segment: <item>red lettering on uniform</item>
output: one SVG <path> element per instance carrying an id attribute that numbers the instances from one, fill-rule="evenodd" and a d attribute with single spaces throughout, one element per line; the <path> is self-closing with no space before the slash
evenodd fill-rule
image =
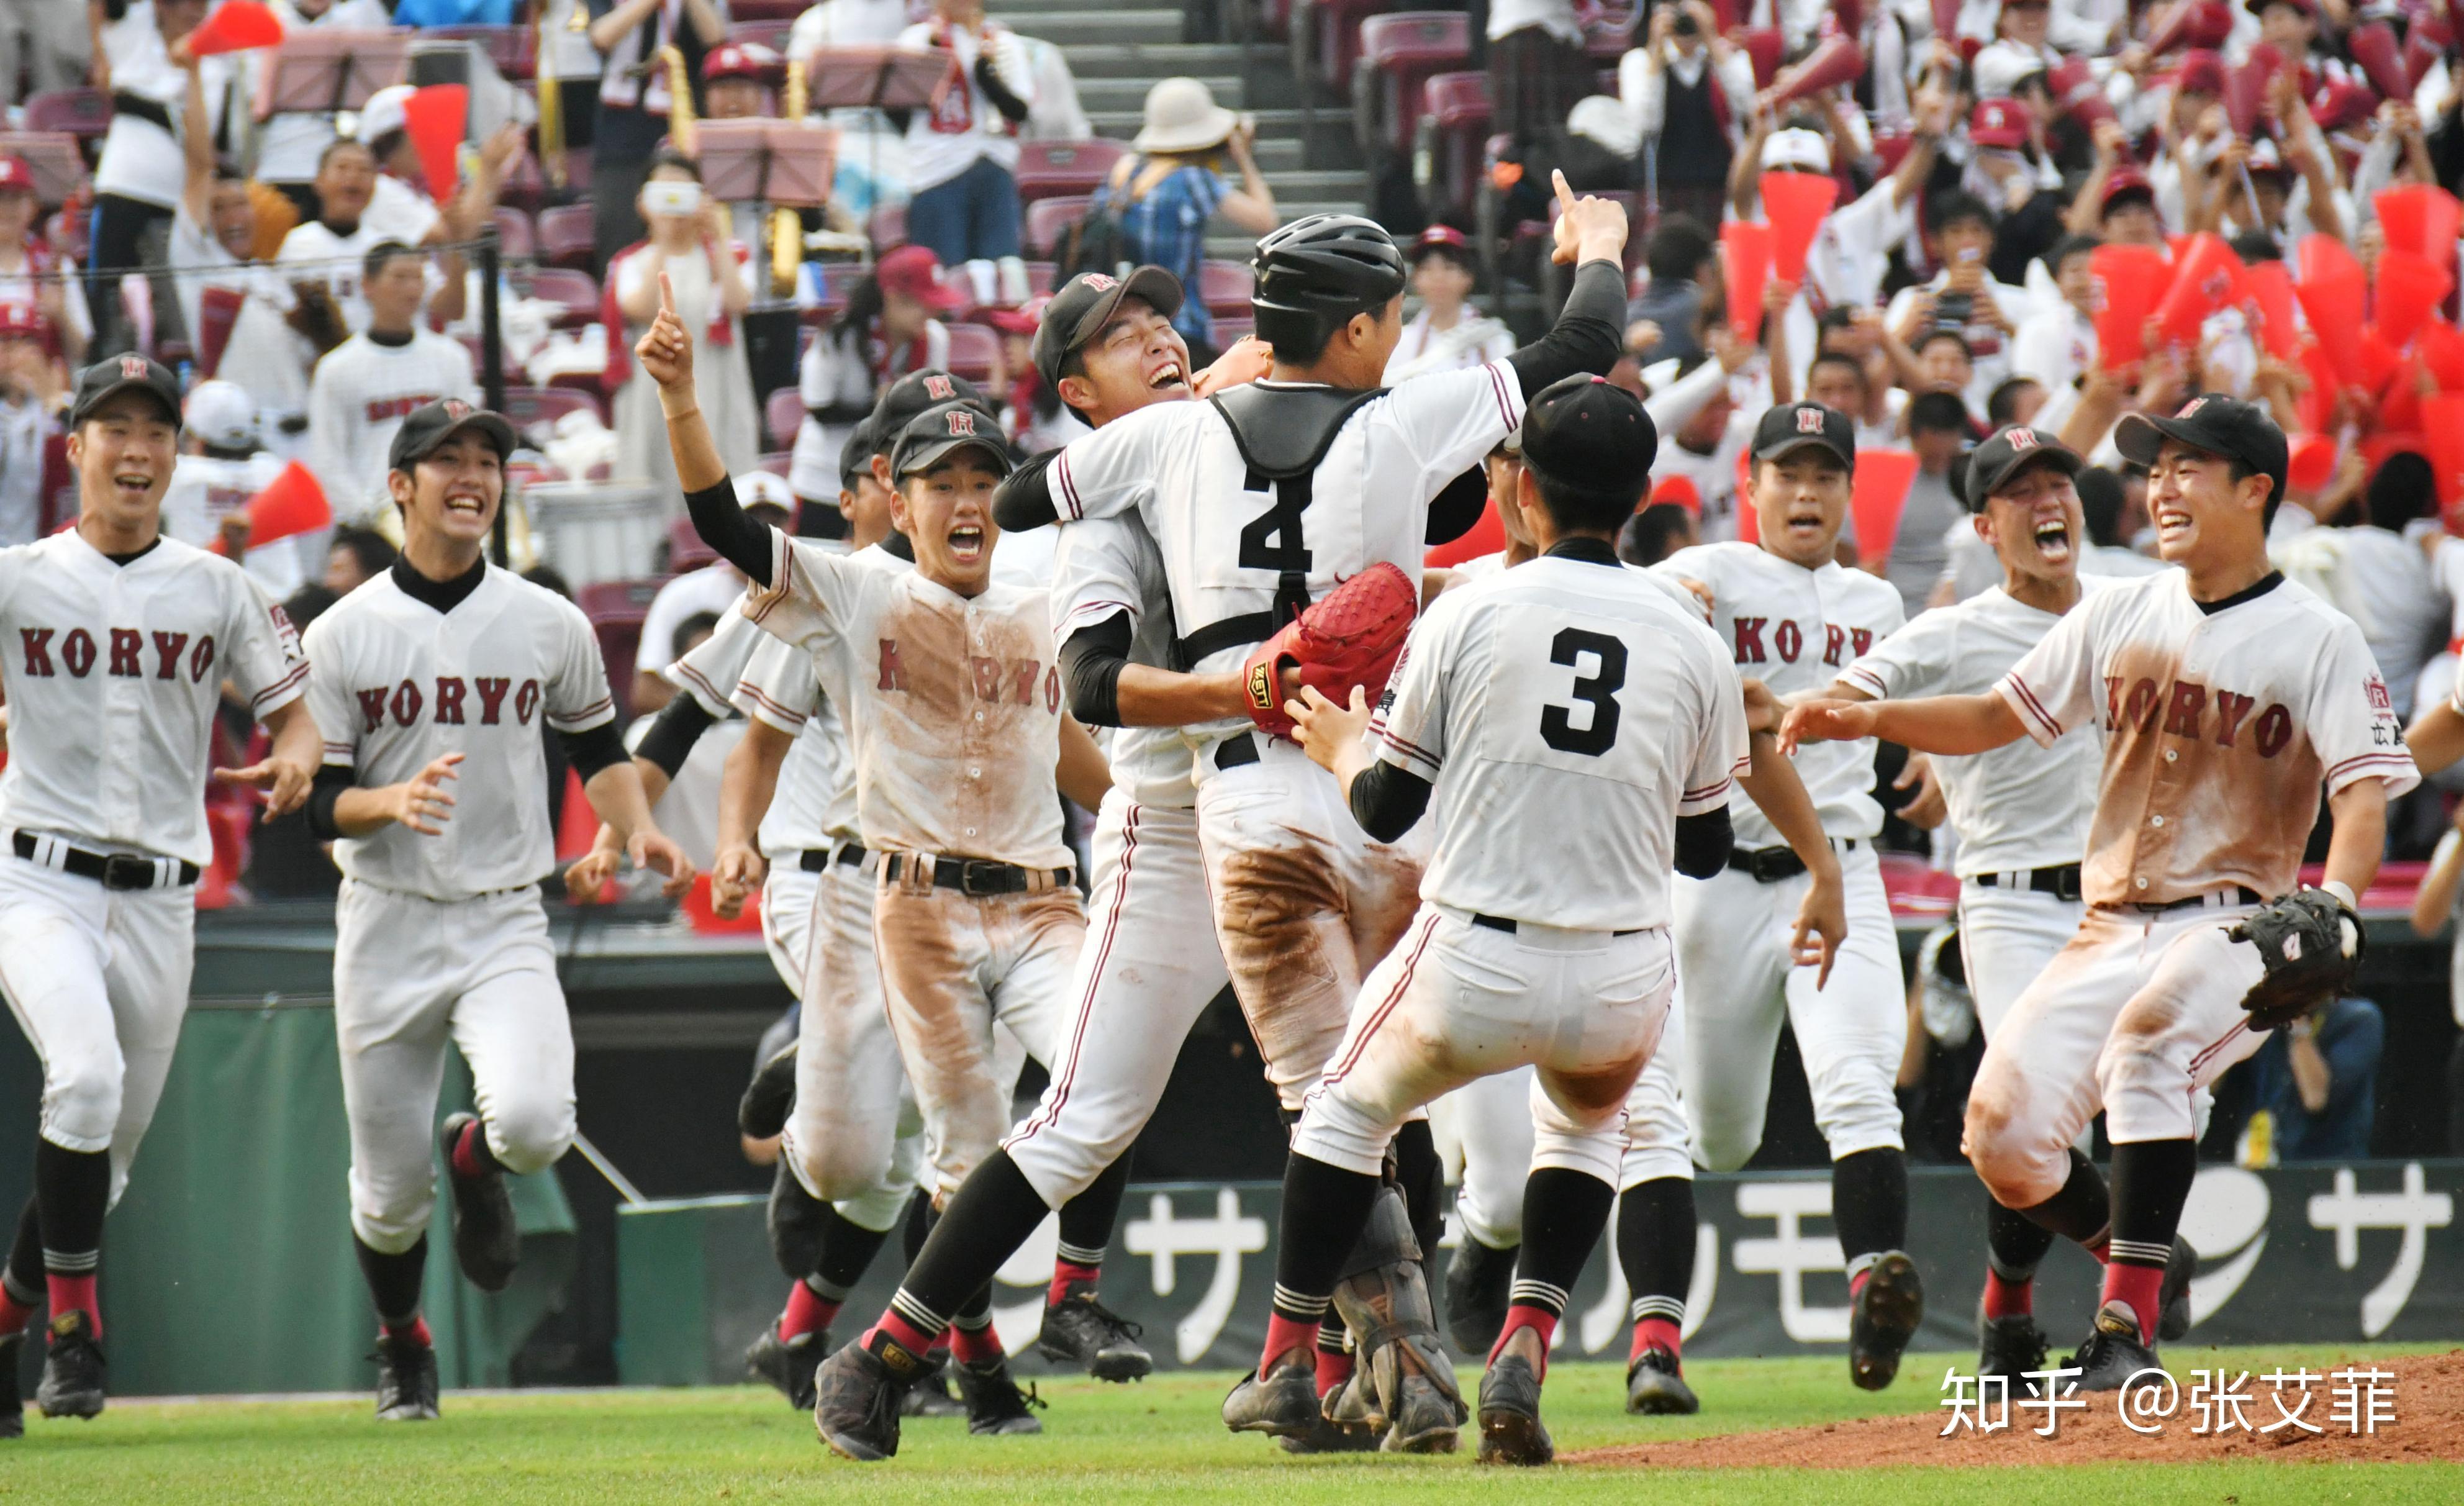
<path id="1" fill-rule="evenodd" d="M 372 732 L 384 725 L 387 690 L 380 688 L 359 690 L 355 693 L 365 722 L 365 730 Z"/>
<path id="2" fill-rule="evenodd" d="M 1825 648 L 1823 662 L 1836 668 L 1841 664 L 1841 654 L 1846 639 L 1845 630 L 1837 625 L 1825 625 Z"/>
<path id="3" fill-rule="evenodd" d="M 419 688 L 412 680 L 406 678 L 393 690 L 390 704 L 392 714 L 397 725 L 407 726 L 414 725 L 423 708 L 425 699 Z"/>
<path id="4" fill-rule="evenodd" d="M 48 629 L 21 628 L 20 632 L 25 660 L 25 674 L 49 678 L 55 675 L 49 645 L 55 630 Z"/>
<path id="5" fill-rule="evenodd" d="M 475 676 L 473 682 L 482 701 L 482 725 L 495 725 L 499 723 L 501 707 L 511 685 L 510 678 L 494 676 Z"/>
<path id="6" fill-rule="evenodd" d="M 517 723 L 527 726 L 538 709 L 541 699 L 541 687 L 537 679 L 524 679 L 515 694 L 515 704 Z"/>
<path id="7" fill-rule="evenodd" d="M 434 720 L 440 724 L 465 724 L 464 709 L 467 684 L 460 676 L 439 676 L 436 681 Z"/>
<path id="8" fill-rule="evenodd" d="M 201 636 L 189 656 L 189 671 L 192 683 L 200 683 L 215 661 L 215 644 L 211 634 Z"/>
<path id="9" fill-rule="evenodd" d="M 90 633 L 82 628 L 70 630 L 62 641 L 62 660 L 72 675 L 82 679 L 91 670 L 96 657 L 96 645 Z"/>
<path id="10" fill-rule="evenodd" d="M 976 698 L 996 703 L 1001 699 L 1001 667 L 998 659 L 971 655 L 969 661 L 972 673 Z"/>
<path id="11" fill-rule="evenodd" d="M 2123 725 L 2144 732 L 2152 728 L 2160 693 L 2153 679 L 2142 678 L 2132 684 L 2124 703 Z"/>
<path id="12" fill-rule="evenodd" d="M 1020 666 L 1015 675 L 1015 696 L 1018 705 L 1031 707 L 1035 703 L 1039 665 L 1034 661 L 1026 661 Z"/>
<path id="13" fill-rule="evenodd" d="M 187 641 L 187 634 L 157 631 L 151 635 L 158 656 L 157 679 L 167 680 L 175 679 L 179 659 Z"/>
<path id="14" fill-rule="evenodd" d="M 2255 745 L 2262 758 L 2273 758 L 2284 748 L 2290 741 L 2293 733 L 2292 718 L 2288 710 L 2280 704 L 2270 706 L 2259 718 L 2255 727 Z"/>
<path id="15" fill-rule="evenodd" d="M 1741 617 L 1733 619 L 1736 662 L 1765 663 L 1767 659 L 1762 640 L 1762 631 L 1769 619 L 1758 617 Z"/>
<path id="16" fill-rule="evenodd" d="M 435 400 L 432 396 L 418 395 L 373 400 L 364 404 L 365 423 L 373 426 L 391 420 L 402 418 Z"/>
<path id="17" fill-rule="evenodd" d="M 877 690 L 905 692 L 908 688 L 908 678 L 901 660 L 897 641 L 891 638 L 878 639 L 879 656 Z"/>
<path id="18" fill-rule="evenodd" d="M 2207 694 L 2205 688 L 2192 682 L 2176 680 L 2172 686 L 2165 720 L 2166 733 L 2195 740 L 2199 734 L 2199 720 L 2206 707 Z"/>
<path id="19" fill-rule="evenodd" d="M 2372 707 L 2380 711 L 2392 711 L 2391 698 L 2382 678 L 2373 674 L 2365 680 L 2365 693 Z"/>
<path id="20" fill-rule="evenodd" d="M 136 630 L 115 628 L 110 630 L 110 660 L 108 674 L 116 677 L 143 678 L 142 654 L 143 634 Z"/>
<path id="21" fill-rule="evenodd" d="M 1047 713 L 1058 713 L 1061 696 L 1061 688 L 1056 667 L 1046 669 L 1045 678 L 1045 701 Z"/>
<path id="22" fill-rule="evenodd" d="M 1773 631 L 1773 647 L 1785 663 L 1795 663 L 1803 647 L 1803 636 L 1801 627 L 1792 619 L 1783 619 Z"/>
<path id="23" fill-rule="evenodd" d="M 2233 747 L 2239 725 L 2254 705 L 2253 698 L 2225 691 L 2217 691 L 2215 699 L 2219 717 L 2218 742 L 2221 746 Z"/>
<path id="24" fill-rule="evenodd" d="M 2105 729 L 2110 731 L 2119 729 L 2121 719 L 2121 695 L 2122 677 L 2117 675 L 2105 675 L 2104 680 L 2107 696 Z"/>
<path id="25" fill-rule="evenodd" d="M 1863 656 L 1871 648 L 1874 638 L 1874 632 L 1868 629 L 1858 628 L 1850 630 L 1850 642 L 1853 654 L 1858 657 Z"/>

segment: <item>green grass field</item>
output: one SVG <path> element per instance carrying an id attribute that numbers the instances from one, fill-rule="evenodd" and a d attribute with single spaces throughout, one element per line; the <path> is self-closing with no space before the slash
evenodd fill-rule
<path id="1" fill-rule="evenodd" d="M 1229 1377 L 1176 1374 L 1124 1388 L 1077 1380 L 1044 1383 L 1046 1432 L 1036 1438 L 973 1440 L 957 1420 L 909 1421 L 897 1460 L 862 1468 L 828 1457 L 804 1418 L 765 1389 L 643 1390 L 447 1398 L 440 1424 L 378 1428 L 363 1399 L 274 1403 L 123 1403 L 89 1425 L 30 1418 L 28 1438 L 0 1446 L 0 1500 L 45 1503 L 380 1502 L 394 1506 L 489 1501 L 602 1506 L 668 1501 L 960 1503 L 1246 1500 L 1265 1506 L 1304 1506 L 1381 1498 L 1424 1501 L 1817 1502 L 1822 1506 L 2059 1503 L 2130 1499 L 2256 1503 L 2464 1499 L 2464 1466 L 2243 1463 L 1865 1471 L 1767 1469 L 1693 1472 L 1559 1468 L 1527 1473 L 1474 1469 L 1469 1451 L 1436 1459 L 1290 1460 L 1262 1438 L 1226 1435 L 1215 1415 Z M 1620 1373 L 1609 1364 L 1563 1364 L 1550 1375 L 1548 1412 L 1561 1451 L 1674 1437 L 1793 1427 L 1884 1412 L 1934 1411 L 1933 1382 L 1954 1356 L 1911 1356 L 1895 1389 L 1875 1397 L 1852 1390 L 1838 1360 L 1699 1361 L 1687 1366 L 1706 1411 L 1693 1420 L 1624 1417 Z M 2359 1356 L 2334 1347 L 2219 1351 L 2168 1350 L 2176 1370 L 2219 1362 L 2328 1362 Z M 2453 1398 L 2412 1397 L 2411 1406 L 2454 1406 Z"/>

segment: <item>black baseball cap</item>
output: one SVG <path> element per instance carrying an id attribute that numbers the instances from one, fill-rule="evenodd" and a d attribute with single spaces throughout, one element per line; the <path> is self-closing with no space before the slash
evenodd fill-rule
<path id="1" fill-rule="evenodd" d="M 1061 367 L 1068 355 L 1094 338 L 1112 318 L 1122 299 L 1133 296 L 1143 299 L 1166 320 L 1174 316 L 1184 302 L 1184 290 L 1177 277 L 1161 267 L 1149 265 L 1136 268 L 1125 279 L 1099 273 L 1082 274 L 1072 278 L 1045 303 L 1032 348 L 1033 364 L 1047 385 L 1057 387 Z"/>
<path id="2" fill-rule="evenodd" d="M 1831 452 L 1853 472 L 1856 458 L 1856 439 L 1853 422 L 1846 414 L 1812 401 L 1772 406 L 1761 418 L 1753 437 L 1751 455 L 1757 461 L 1779 459 L 1803 447 L 1817 446 Z"/>
<path id="3" fill-rule="evenodd" d="M 515 429 L 504 417 L 455 397 L 429 402 L 405 417 L 391 443 L 388 469 L 407 473 L 464 427 L 476 429 L 490 443 L 501 461 L 509 459 L 519 443 Z"/>
<path id="4" fill-rule="evenodd" d="M 889 454 L 909 424 L 925 410 L 956 401 L 974 405 L 987 419 L 993 416 L 993 409 L 979 388 L 969 380 L 942 369 L 926 368 L 908 372 L 890 383 L 878 396 L 871 413 L 858 430 L 868 447 L 864 455 Z"/>
<path id="5" fill-rule="evenodd" d="M 997 475 L 1006 476 L 1013 468 L 1008 448 L 996 421 L 966 401 L 954 401 L 932 408 L 914 417 L 898 435 L 892 457 L 891 474 L 897 478 L 930 468 L 954 452 L 971 446 L 986 452 Z"/>
<path id="6" fill-rule="evenodd" d="M 1638 498 L 1646 485 L 1661 444 L 1656 426 L 1639 397 L 1598 376 L 1580 374 L 1555 382 L 1529 401 L 1519 432 L 1524 463 L 1547 479 L 1597 492 L 1619 492 L 1631 486 Z"/>
<path id="7" fill-rule="evenodd" d="M 1952 478 L 1963 502 L 1972 512 L 1982 512 L 1985 502 L 2029 466 L 2043 466 L 2075 477 L 2084 466 L 2084 460 L 2051 433 L 2026 425 L 2008 425 L 1962 458 L 1965 464 L 1953 466 Z"/>
<path id="8" fill-rule="evenodd" d="M 2124 416 L 2114 431 L 2114 443 L 2125 459 L 2152 469 L 2164 440 L 2169 438 L 2199 451 L 2240 462 L 2272 480 L 2271 503 L 2282 499 L 2287 485 L 2288 447 L 2283 430 L 2258 406 L 2222 393 L 2204 393 L 2192 398 L 2169 419 L 2135 414 Z"/>
<path id="9" fill-rule="evenodd" d="M 839 478 L 843 490 L 853 491 L 861 478 L 870 475 L 870 460 L 875 452 L 869 420 L 860 423 L 851 431 L 843 445 L 839 460 Z"/>
<path id="10" fill-rule="evenodd" d="M 182 404 L 179 381 L 167 367 L 145 357 L 131 353 L 109 358 L 85 367 L 78 373 L 71 413 L 72 427 L 82 424 L 106 400 L 123 390 L 134 388 L 144 390 L 162 404 L 175 432 L 182 426 Z"/>

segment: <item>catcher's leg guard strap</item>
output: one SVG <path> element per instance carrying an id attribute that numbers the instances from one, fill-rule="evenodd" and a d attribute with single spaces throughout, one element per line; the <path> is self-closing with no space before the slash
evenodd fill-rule
<path id="1" fill-rule="evenodd" d="M 1391 1418 L 1403 1373 L 1410 1371 L 1422 1375 L 1460 1409 L 1461 1396 L 1450 1361 L 1439 1337 L 1431 1294 L 1402 1198 L 1394 1187 L 1381 1187 L 1367 1226 L 1333 1294 L 1333 1307 L 1354 1334 L 1373 1385 Z"/>

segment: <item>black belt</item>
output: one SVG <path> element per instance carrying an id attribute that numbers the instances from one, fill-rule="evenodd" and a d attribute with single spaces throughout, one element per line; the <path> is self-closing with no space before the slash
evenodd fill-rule
<path id="1" fill-rule="evenodd" d="M 111 97 L 111 106 L 115 114 L 122 114 L 149 122 L 166 132 L 174 132 L 171 116 L 167 108 L 163 104 L 128 92 L 114 92 Z"/>
<path id="2" fill-rule="evenodd" d="M 1806 865 L 1790 847 L 1783 845 L 1757 849 L 1732 848 L 1727 863 L 1727 869 L 1747 874 L 1759 883 L 1776 883 L 1798 876 L 1807 872 Z M 1833 839 L 1837 848 L 1843 852 L 1854 852 L 1858 845 L 1858 839 Z"/>
<path id="3" fill-rule="evenodd" d="M 939 857 L 935 860 L 932 882 L 935 887 L 952 889 L 972 897 L 1005 896 L 1031 892 L 1033 879 L 1039 875 L 1049 876 L 1049 888 L 1058 889 L 1068 883 L 1072 873 L 1067 866 L 1050 870 L 1029 869 L 1018 865 L 970 858 Z M 892 853 L 885 859 L 883 870 L 887 882 L 899 883 L 917 854 Z"/>
<path id="4" fill-rule="evenodd" d="M 1470 924 L 1515 935 L 1519 929 L 1519 922 L 1512 919 L 1483 913 L 1475 913 L 1470 916 Z M 1612 931 L 1613 936 L 1621 938 L 1639 933 L 1640 927 Z"/>
<path id="5" fill-rule="evenodd" d="M 1218 746 L 1214 756 L 1215 765 L 1220 772 L 1258 763 L 1261 756 L 1254 734 L 1242 733 L 1229 738 Z"/>
<path id="6" fill-rule="evenodd" d="M 2166 902 L 2132 902 L 2130 907 L 2145 913 L 2163 913 L 2210 904 L 2212 892 Z M 2232 891 L 2236 904 L 2255 906 L 2263 902 L 2263 897 L 2245 886 L 2235 885 Z"/>
<path id="7" fill-rule="evenodd" d="M 63 846 L 57 850 L 58 862 L 43 864 L 75 876 L 95 880 L 108 890 L 130 891 L 156 888 L 159 859 L 127 854 L 104 854 Z M 17 857 L 33 862 L 41 840 L 29 831 L 15 831 L 11 845 Z M 197 864 L 182 860 L 177 865 L 179 886 L 195 884 L 201 872 Z"/>
<path id="8" fill-rule="evenodd" d="M 2073 863 L 2034 869 L 2028 872 L 2025 886 L 2011 885 L 2013 889 L 2023 887 L 2028 891 L 2049 895 L 2065 901 L 2079 901 L 2081 897 L 2081 864 Z M 2003 888 L 2000 873 L 1986 873 L 1975 875 L 1973 881 L 1985 888 Z"/>
<path id="9" fill-rule="evenodd" d="M 1274 635 L 1295 613 L 1271 609 L 1231 617 L 1203 627 L 1187 636 L 1174 638 L 1171 648 L 1175 663 L 1184 672 L 1216 653 L 1227 649 L 1256 645 Z"/>
<path id="10" fill-rule="evenodd" d="M 798 865 L 803 872 L 819 874 L 827 870 L 833 858 L 829 849 L 803 850 L 799 858 Z M 837 849 L 837 862 L 843 866 L 860 866 L 867 855 L 867 851 L 861 844 L 849 842 Z"/>

